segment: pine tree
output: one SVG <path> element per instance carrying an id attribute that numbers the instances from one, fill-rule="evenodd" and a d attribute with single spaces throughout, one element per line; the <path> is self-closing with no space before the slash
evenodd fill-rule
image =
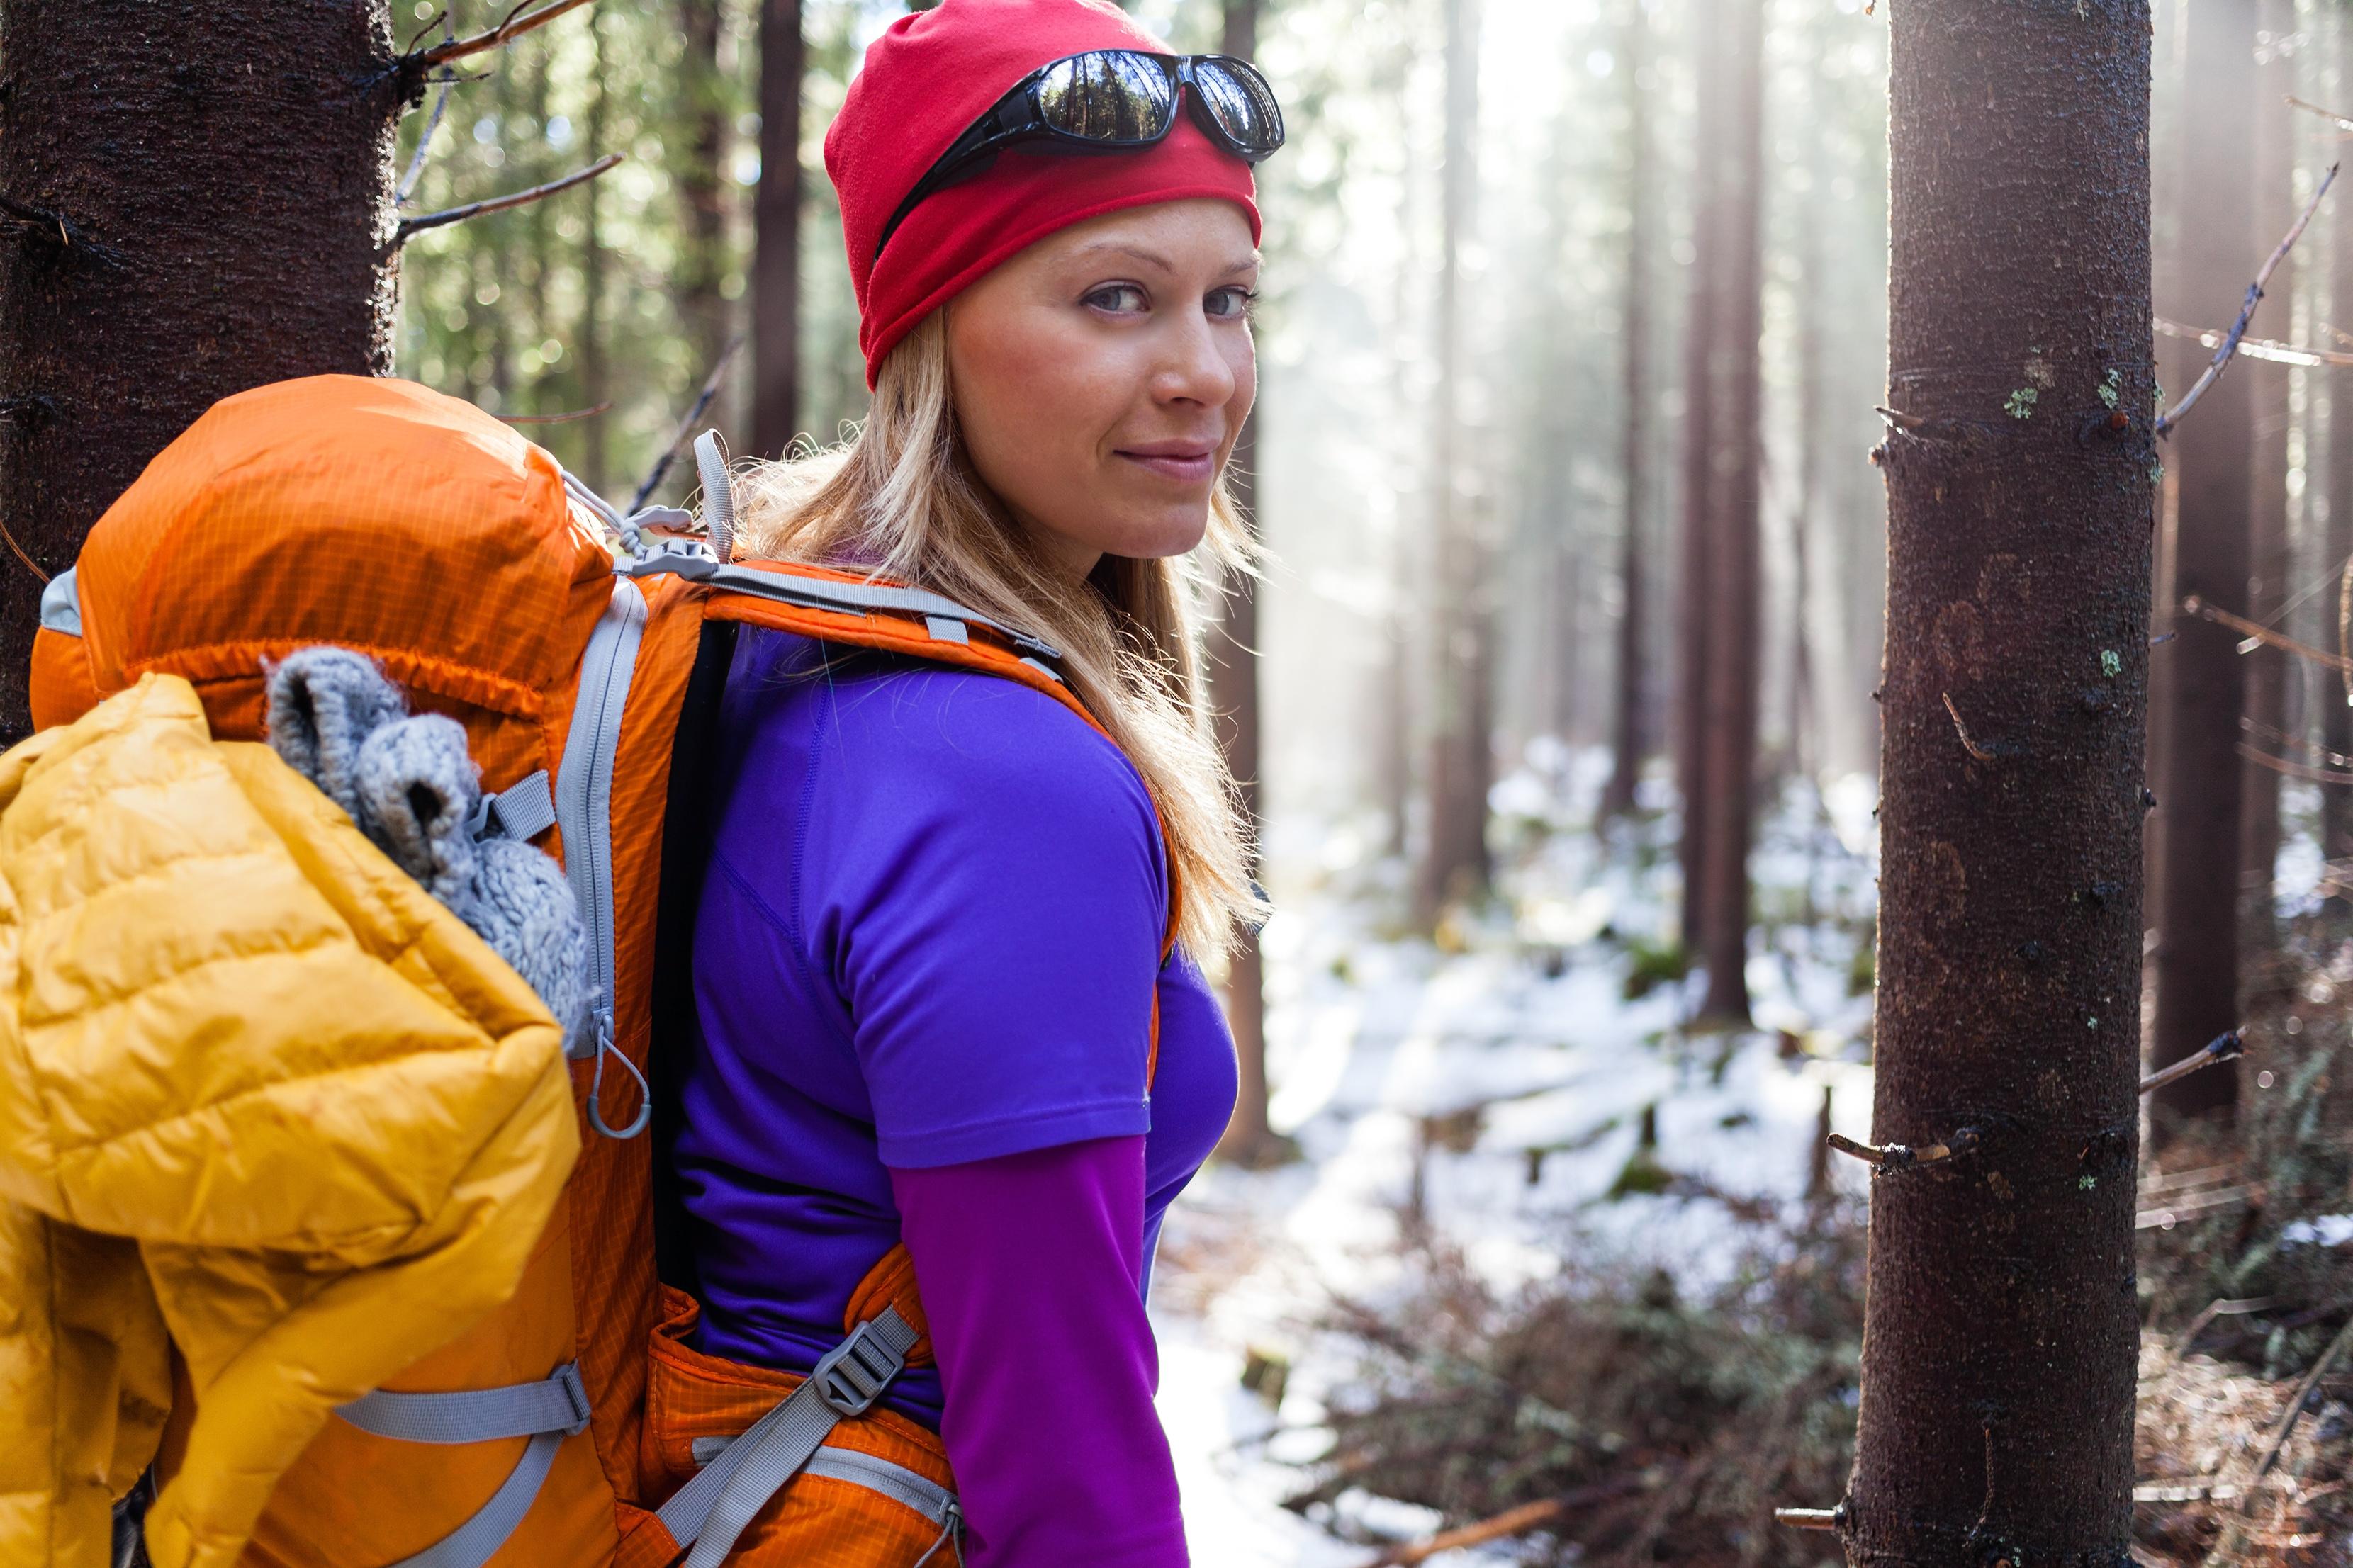
<path id="1" fill-rule="evenodd" d="M 800 120 L 806 56 L 801 0 L 762 0 L 760 44 L 761 178 L 755 206 L 757 234 L 753 282 L 753 445 L 758 455 L 781 458 L 798 431 L 801 206 L 802 199 Z"/>

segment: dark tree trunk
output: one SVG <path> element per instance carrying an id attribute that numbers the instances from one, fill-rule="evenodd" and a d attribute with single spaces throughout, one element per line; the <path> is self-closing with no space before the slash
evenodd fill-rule
<path id="1" fill-rule="evenodd" d="M 1725 163 L 1718 197 L 1722 268 L 1712 393 L 1715 403 L 1708 536 L 1711 558 L 1701 789 L 1705 833 L 1700 922 L 1708 982 L 1700 1014 L 1710 1022 L 1746 1026 L 1750 1017 L 1746 968 L 1750 908 L 1748 861 L 1753 820 L 1759 699 L 1761 555 L 1759 523 L 1761 270 L 1760 194 L 1763 187 L 1763 0 L 1730 0 L 1722 20 L 1726 60 Z"/>
<path id="2" fill-rule="evenodd" d="M 584 407 L 597 407 L 610 400 L 610 373 L 605 332 L 606 255 L 601 241 L 602 182 L 592 180 L 584 186 L 580 314 L 573 334 L 578 363 Z M 605 18 L 602 7 L 592 5 L 586 11 L 592 48 L 592 93 L 586 120 L 586 144 L 592 151 L 606 145 L 608 99 L 605 88 Z M 582 422 L 582 448 L 586 483 L 607 492 L 617 483 L 610 465 L 607 420 L 591 417 Z"/>
<path id="3" fill-rule="evenodd" d="M 1446 0 L 1445 153 L 1441 176 L 1441 248 L 1436 314 L 1437 383 L 1431 418 L 1439 549 L 1430 735 L 1430 823 L 1415 890 L 1415 921 L 1430 930 L 1448 901 L 1482 894 L 1489 877 L 1485 835 L 1489 704 L 1480 686 L 1488 674 L 1487 631 L 1482 604 L 1483 531 L 1464 491 L 1458 393 L 1461 356 L 1460 292 L 1461 247 L 1471 225 L 1475 185 L 1477 0 Z"/>
<path id="4" fill-rule="evenodd" d="M 2156 787 L 2164 818 L 2152 1060 L 2164 1064 L 2187 1055 L 2237 1024 L 2243 769 L 2239 750 L 2246 663 L 2237 652 L 2238 634 L 2178 609 L 2192 595 L 2229 610 L 2243 610 L 2248 577 L 2254 379 L 2233 371 L 2211 388 L 2173 437 L 2168 459 L 2180 469 L 2171 586 L 2164 765 Z M 2250 157 L 2255 132 L 2254 0 L 2200 0 L 2190 9 L 2184 189 L 2196 212 L 2182 224 L 2180 283 L 2184 307 L 2227 326 L 2267 247 L 2255 239 Z M 2228 1113 L 2236 1102 L 2237 1075 L 2226 1070 L 2197 1073 L 2158 1092 L 2159 1105 L 2175 1114 Z"/>
<path id="5" fill-rule="evenodd" d="M 1874 1141 L 1921 1148 L 1975 1134 L 1975 1146 L 1949 1163 L 1874 1176 L 1857 1457 L 1843 1532 L 1850 1563 L 1890 1568 L 2121 1564 L 2129 1543 L 2137 1329 L 2134 1267 L 2142 736 L 2147 657 L 2151 440 L 2147 0 L 1892 0 L 1890 405 L 1922 422 L 1883 447 L 1890 519 Z"/>
<path id="6" fill-rule="evenodd" d="M 2276 618 L 2284 602 L 2288 567 L 2287 489 L 2291 372 L 2283 364 L 2251 361 L 2232 372 L 2249 373 L 2254 402 L 2250 574 L 2242 614 L 2267 626 Z M 2248 255 L 2266 255 L 2294 213 L 2294 142 L 2286 99 L 2297 88 L 2294 62 L 2283 42 L 2274 42 L 2256 70 L 2255 221 L 2248 237 Z M 2242 933 L 2250 952 L 2268 952 L 2276 937 L 2273 891 L 2281 839 L 2279 772 L 2251 760 L 2242 763 Z M 2245 656 L 2247 742 L 2269 755 L 2282 753 L 2288 671 L 2284 652 L 2262 646 Z M 2282 41 L 2295 29 L 2290 0 L 2262 0 L 2261 31 Z M 2283 322 L 2294 293 L 2297 259 L 2294 251 L 2274 276 L 2271 293 L 2280 300 Z"/>
<path id="7" fill-rule="evenodd" d="M 1600 805 L 1605 816 L 1632 810 L 1648 738 L 1644 732 L 1647 621 L 1644 600 L 1648 590 L 1643 534 L 1649 501 L 1651 233 L 1654 223 L 1653 163 L 1648 107 L 1651 89 L 1643 81 L 1651 54 L 1648 17 L 1641 0 L 1632 0 L 1626 9 L 1623 56 L 1628 123 L 1626 197 L 1629 214 L 1622 299 L 1622 465 L 1624 488 L 1619 576 L 1621 604 L 1615 662 L 1614 767 Z"/>
<path id="8" fill-rule="evenodd" d="M 725 163 L 729 136 L 725 86 L 719 63 L 722 0 L 678 0 L 678 21 L 683 43 L 678 78 L 685 132 L 682 155 L 675 161 L 673 177 L 681 205 L 683 228 L 675 285 L 680 315 L 694 364 L 688 387 L 698 386 L 724 352 L 729 336 L 729 310 L 723 288 L 728 267 L 728 208 Z M 708 412 L 709 423 L 726 426 L 729 400 L 723 392 Z"/>
<path id="9" fill-rule="evenodd" d="M 0 521 L 45 574 L 70 566 L 90 525 L 155 454 L 217 399 L 260 384 L 317 373 L 385 374 L 391 365 L 395 293 L 390 218 L 395 127 L 410 86 L 396 68 L 385 0 L 318 0 L 298 6 L 128 7 L 73 0 L 9 0 L 0 10 Z M 29 732 L 26 678 L 42 583 L 9 553 L 0 555 L 0 742 Z"/>
<path id="10" fill-rule="evenodd" d="M 1695 0 L 1691 11 L 1697 96 L 1693 195 L 1693 253 L 1683 362 L 1684 397 L 1676 621 L 1674 760 L 1682 815 L 1679 857 L 1682 878 L 1680 931 L 1685 954 L 1696 957 L 1705 945 L 1704 907 L 1710 791 L 1705 787 L 1706 678 L 1709 669 L 1716 556 L 1710 530 L 1715 517 L 1717 365 L 1724 325 L 1721 252 L 1725 227 L 1719 208 L 1725 196 L 1725 109 L 1722 100 L 1728 70 L 1722 37 L 1726 0 Z"/>
<path id="11" fill-rule="evenodd" d="M 805 55 L 801 0 L 763 0 L 760 49 L 761 178 L 755 202 L 756 237 L 753 285 L 753 447 L 762 457 L 781 458 L 798 431 L 799 257 L 801 201 L 800 127 Z"/>
<path id="12" fill-rule="evenodd" d="M 1229 584 L 1225 613 L 1210 642 L 1211 695 L 1224 755 L 1236 782 L 1250 844 L 1251 875 L 1258 875 L 1262 805 L 1258 583 L 1253 576 L 1240 574 Z M 1226 1001 L 1238 1060 L 1239 1089 L 1235 1110 L 1219 1148 L 1221 1155 L 1248 1166 L 1270 1163 L 1285 1151 L 1269 1127 L 1264 1026 L 1263 957 L 1255 930 L 1242 934 L 1230 962 Z M 1256 456 L 1260 420 L 1253 413 L 1236 443 L 1229 472 L 1229 485 L 1252 532 L 1256 534 Z M 1260 0 L 1225 0 L 1221 47 L 1227 55 L 1249 60 L 1256 55 Z"/>
<path id="13" fill-rule="evenodd" d="M 2353 383 L 2338 371 L 2328 383 L 2327 520 L 2321 560 L 2342 574 L 2337 584 L 2320 600 L 2331 630 L 2322 644 L 2344 657 L 2353 650 L 2353 568 L 2340 565 L 2353 556 Z M 2353 755 L 2353 673 L 2327 672 L 2317 681 L 2321 743 L 2331 753 L 2330 767 L 2345 767 L 2340 759 Z M 2353 200 L 2334 199 L 2331 293 L 2334 311 L 2341 320 L 2353 305 Z M 2327 786 L 2321 790 L 2322 854 L 2330 862 L 2353 861 L 2353 789 Z M 2339 12 L 2334 23 L 2339 80 L 2353 80 L 2353 20 Z M 2336 896 L 2340 907 L 2349 901 L 2341 891 Z M 2351 866 L 2336 875 L 2353 874 Z"/>

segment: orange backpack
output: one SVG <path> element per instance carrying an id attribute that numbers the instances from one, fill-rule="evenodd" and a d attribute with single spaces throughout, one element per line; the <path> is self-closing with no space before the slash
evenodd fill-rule
<path id="1" fill-rule="evenodd" d="M 93 529 L 74 570 L 49 585 L 33 658 L 35 722 L 60 724 L 153 670 L 191 680 L 219 738 L 260 737 L 266 663 L 317 643 L 364 651 L 423 709 L 462 721 L 501 830 L 558 853 L 580 900 L 603 996 L 597 1028 L 574 1068 L 584 1148 L 557 1213 L 509 1304 L 328 1424 L 279 1483 L 243 1561 L 259 1568 L 656 1568 L 683 1559 L 692 1568 L 907 1568 L 949 1548 L 960 1525 L 946 1455 L 934 1433 L 873 1403 L 900 1368 L 929 1359 L 911 1260 L 894 1247 L 856 1287 L 839 1345 L 808 1378 L 708 1356 L 690 1345 L 698 1303 L 658 1277 L 652 1118 L 665 1076 L 658 1048 L 691 1004 L 689 950 L 712 731 L 738 626 L 749 624 L 987 673 L 1039 689 L 1093 723 L 1054 670 L 1054 649 L 931 594 L 835 571 L 731 559 L 728 468 L 713 437 L 697 443 L 708 527 L 696 538 L 681 512 L 621 519 L 540 449 L 473 406 L 401 381 L 321 375 L 267 386 L 221 401 L 157 457 Z M 183 1380 L 157 1469 L 164 1482 L 200 1391 Z"/>

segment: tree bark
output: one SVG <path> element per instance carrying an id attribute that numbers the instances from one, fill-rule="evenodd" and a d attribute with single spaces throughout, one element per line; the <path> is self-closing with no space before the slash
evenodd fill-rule
<path id="1" fill-rule="evenodd" d="M 1731 0 L 1724 15 L 1724 47 L 1728 64 L 1724 181 L 1720 193 L 1723 289 L 1718 309 L 1709 536 L 1712 558 L 1702 791 L 1707 800 L 1701 923 L 1708 981 L 1700 1016 L 1712 1022 L 1745 1027 L 1750 1019 L 1746 968 L 1750 910 L 1748 857 L 1752 834 L 1758 722 L 1761 600 L 1761 539 L 1759 526 L 1762 254 L 1764 0 Z"/>
<path id="2" fill-rule="evenodd" d="M 2121 1564 L 2129 1543 L 2137 1327 L 2134 1262 L 2141 803 L 2155 388 L 2149 334 L 2148 0 L 1891 0 L 1892 306 L 1889 404 L 1921 424 L 1890 433 L 1881 452 L 1890 524 L 1874 1141 L 1919 1148 L 1975 1138 L 1957 1159 L 1874 1175 L 1857 1455 L 1842 1531 L 1850 1563 L 1882 1568 Z"/>
<path id="3" fill-rule="evenodd" d="M 2284 365 L 2252 361 L 2233 371 L 2249 370 L 2254 405 L 2249 574 L 2243 615 L 2268 626 L 2284 604 L 2288 566 L 2287 522 L 2291 371 Z M 2255 219 L 2248 237 L 2249 256 L 2266 255 L 2298 207 L 2294 193 L 2295 152 L 2287 98 L 2297 89 L 2293 60 L 2283 41 L 2294 29 L 2295 16 L 2289 0 L 2261 0 L 2260 30 L 2273 40 L 2255 70 Z M 2267 952 L 2276 938 L 2273 892 L 2281 840 L 2281 773 L 2259 763 L 2242 762 L 2242 934 L 2249 952 Z M 2280 754 L 2288 673 L 2284 653 L 2267 646 L 2241 657 L 2245 667 L 2247 741 L 2270 754 Z M 2278 270 L 2270 289 L 2284 322 L 2295 291 L 2298 256 L 2293 251 Z"/>
<path id="4" fill-rule="evenodd" d="M 1480 687 L 1489 675 L 1482 529 L 1461 485 L 1462 441 L 1458 398 L 1461 353 L 1461 254 L 1472 220 L 1477 94 L 1477 0 L 1445 0 L 1445 149 L 1441 179 L 1441 249 L 1436 312 L 1437 380 L 1432 414 L 1434 483 L 1439 548 L 1430 741 L 1430 826 L 1415 889 L 1415 921 L 1424 930 L 1433 929 L 1446 903 L 1483 894 L 1490 878 L 1485 835 L 1489 700 Z"/>
<path id="5" fill-rule="evenodd" d="M 699 385 L 723 354 L 729 336 L 729 307 L 723 289 L 728 268 L 728 207 L 725 162 L 729 138 L 726 91 L 719 59 L 723 0 L 678 0 L 678 23 L 683 43 L 678 78 L 685 134 L 682 153 L 674 163 L 673 181 L 679 196 L 683 229 L 675 286 L 679 312 L 691 352 L 690 389 Z M 723 389 L 707 412 L 710 424 L 726 426 L 731 402 Z"/>
<path id="6" fill-rule="evenodd" d="M 601 241 L 602 182 L 592 180 L 583 188 L 583 232 L 580 264 L 582 298 L 579 317 L 573 334 L 579 369 L 584 406 L 596 407 L 610 400 L 610 372 L 605 331 L 606 256 Z M 586 146 L 592 151 L 604 146 L 608 111 L 605 78 L 605 18 L 602 7 L 592 5 L 586 10 L 592 51 L 591 96 L 586 118 Z M 600 417 L 582 420 L 582 453 L 586 484 L 607 493 L 616 485 L 610 464 L 607 421 Z"/>
<path id="7" fill-rule="evenodd" d="M 2242 770 L 2239 746 L 2245 695 L 2245 662 L 2237 652 L 2238 634 L 2178 609 L 2191 595 L 2232 610 L 2243 610 L 2250 564 L 2253 378 L 2232 373 L 2211 388 L 2173 437 L 2168 458 L 2180 471 L 2169 605 L 2163 770 L 2156 787 L 2164 818 L 2152 1060 L 2164 1064 L 2189 1054 L 2238 1022 Z M 2253 139 L 2255 0 L 2200 0 L 2190 7 L 2184 187 L 2180 281 L 2184 300 L 2227 325 L 2262 258 L 2264 245 L 2254 241 L 2250 160 Z M 2158 1104 L 2176 1115 L 2228 1114 L 2237 1100 L 2235 1071 L 2197 1073 L 2158 1092 Z"/>
<path id="8" fill-rule="evenodd" d="M 97 5 L 86 0 L 10 0 L 0 11 L 0 521 L 45 574 L 70 566 L 90 527 L 156 453 L 219 398 L 261 384 L 317 373 L 384 374 L 392 364 L 396 261 L 389 247 L 395 124 L 413 87 L 397 68 L 385 0 L 183 9 Z M 26 677 L 43 582 L 8 552 L 0 556 L 0 743 L 29 732 Z"/>
<path id="9" fill-rule="evenodd" d="M 2353 556 L 2353 384 L 2339 371 L 2328 383 L 2327 527 L 2320 559 L 2340 574 L 2338 582 L 2322 595 L 2321 603 L 2331 629 L 2323 644 L 2344 656 L 2353 649 L 2353 569 L 2342 564 Z M 2318 680 L 2321 744 L 2337 757 L 2353 755 L 2353 673 L 2328 672 Z M 2353 310 L 2353 199 L 2333 201 L 2331 314 L 2341 321 Z M 2322 853 L 2329 862 L 2353 860 L 2353 790 L 2327 786 L 2320 791 Z M 2334 20 L 2338 80 L 2353 82 L 2353 23 L 2340 10 Z M 2340 908 L 2352 901 L 2341 891 L 2334 896 Z"/>
<path id="10" fill-rule="evenodd" d="M 1726 0 L 1694 0 L 1691 15 L 1697 93 L 1693 178 L 1693 252 L 1683 361 L 1684 403 L 1681 459 L 1682 496 L 1676 624 L 1675 765 L 1683 820 L 1678 850 L 1682 878 L 1680 934 L 1685 954 L 1696 957 L 1706 941 L 1704 909 L 1712 794 L 1705 786 L 1706 680 L 1710 658 L 1715 556 L 1710 530 L 1715 516 L 1717 353 L 1723 325 L 1721 264 L 1725 107 L 1723 98 L 1727 67 L 1722 36 Z"/>
<path id="11" fill-rule="evenodd" d="M 1253 575 L 1240 573 L 1229 585 L 1225 611 L 1210 644 L 1211 694 L 1226 763 L 1235 780 L 1250 843 L 1252 877 L 1259 875 L 1262 808 L 1258 581 Z M 1248 1166 L 1263 1165 L 1280 1158 L 1286 1147 L 1269 1128 L 1264 1022 L 1263 959 L 1257 931 L 1241 935 L 1230 962 L 1225 1001 L 1238 1062 L 1239 1089 L 1235 1110 L 1219 1144 L 1219 1155 Z M 1261 420 L 1253 412 L 1236 442 L 1229 469 L 1229 486 L 1254 537 L 1257 533 L 1255 468 Z M 1256 56 L 1260 0 L 1225 0 L 1221 47 L 1228 56 L 1249 60 Z"/>
<path id="12" fill-rule="evenodd" d="M 1620 815 L 1633 809 L 1646 746 L 1644 694 L 1647 579 L 1643 534 L 1649 504 L 1650 323 L 1649 268 L 1655 183 L 1645 77 L 1651 53 L 1648 16 L 1641 0 L 1629 0 L 1624 24 L 1623 62 L 1628 121 L 1626 198 L 1629 215 L 1622 297 L 1623 498 L 1620 567 L 1621 609 L 1617 638 L 1613 724 L 1614 766 L 1600 805 L 1603 816 Z"/>
<path id="13" fill-rule="evenodd" d="M 760 79 L 761 174 L 755 203 L 756 241 L 753 283 L 753 442 L 755 452 L 771 458 L 782 457 L 798 432 L 799 258 L 802 186 L 800 161 L 801 100 L 806 59 L 801 0 L 763 0 Z"/>

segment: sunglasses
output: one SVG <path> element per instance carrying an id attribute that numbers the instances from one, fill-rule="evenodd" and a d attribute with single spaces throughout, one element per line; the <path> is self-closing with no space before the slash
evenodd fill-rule
<path id="1" fill-rule="evenodd" d="M 892 215 L 875 247 L 878 258 L 897 228 L 922 201 L 980 170 L 998 151 L 1020 142 L 1050 141 L 1074 152 L 1129 152 L 1158 143 L 1174 129 L 1180 96 L 1189 104 L 1193 119 L 1216 144 L 1249 163 L 1261 163 L 1282 146 L 1283 119 L 1271 89 L 1256 68 L 1240 59 L 1217 55 L 1174 56 L 1116 49 L 1083 52 L 1044 66 L 1022 79 L 957 138 Z"/>

